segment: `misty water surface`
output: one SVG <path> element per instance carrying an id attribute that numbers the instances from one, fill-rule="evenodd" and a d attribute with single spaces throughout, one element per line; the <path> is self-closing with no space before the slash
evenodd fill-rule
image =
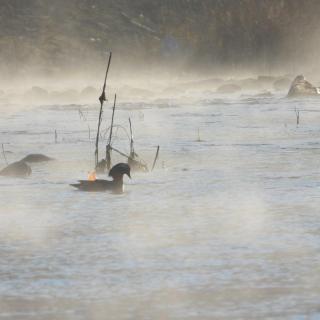
<path id="1" fill-rule="evenodd" d="M 219 98 L 208 95 L 188 103 L 170 101 L 145 104 L 123 104 L 120 97 L 115 122 L 128 128 L 128 116 L 133 120 L 136 151 L 151 165 L 157 144 L 161 145 L 159 162 L 152 174 L 132 173 L 132 180 L 126 179 L 126 192 L 122 195 L 76 192 L 69 184 L 86 177 L 94 162 L 94 142 L 98 105 L 30 106 L 3 114 L 0 120 L 1 140 L 5 145 L 8 161 L 15 161 L 30 153 L 43 153 L 58 160 L 47 164 L 33 164 L 33 175 L 26 179 L 0 179 L 0 319 L 270 319 L 318 319 L 320 315 L 319 231 L 320 139 L 320 116 L 318 100 L 289 101 L 279 96 L 270 98 Z M 119 128 L 114 146 L 127 152 L 129 144 L 125 132 Z M 103 130 L 110 125 L 111 107 L 109 102 L 104 113 Z M 300 126 L 296 126 L 295 107 L 300 110 Z M 54 140 L 54 130 L 58 131 L 58 144 Z M 79 108 L 87 120 L 79 118 Z"/>

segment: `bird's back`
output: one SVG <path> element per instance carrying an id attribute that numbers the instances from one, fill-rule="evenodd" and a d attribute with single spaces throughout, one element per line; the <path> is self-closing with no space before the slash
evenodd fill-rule
<path id="1" fill-rule="evenodd" d="M 100 180 L 98 179 L 93 181 L 85 180 L 79 180 L 77 184 L 71 184 L 71 186 L 83 191 L 100 191 L 113 190 L 114 186 L 114 185 L 113 181 L 104 180 Z"/>

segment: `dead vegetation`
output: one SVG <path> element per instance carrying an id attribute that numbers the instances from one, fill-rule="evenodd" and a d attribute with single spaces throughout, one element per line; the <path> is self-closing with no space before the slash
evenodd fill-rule
<path id="1" fill-rule="evenodd" d="M 117 96 L 115 93 L 113 104 L 111 119 L 111 123 L 109 127 L 106 131 L 105 135 L 108 134 L 108 138 L 107 143 L 105 147 L 105 158 L 99 160 L 99 146 L 100 130 L 102 121 L 103 107 L 105 101 L 107 101 L 106 96 L 106 85 L 108 73 L 110 66 L 111 61 L 112 53 L 110 53 L 103 86 L 102 92 L 99 98 L 100 104 L 99 116 L 98 117 L 97 132 L 95 144 L 95 150 L 94 154 L 95 158 L 95 171 L 98 173 L 103 173 L 107 170 L 109 171 L 112 166 L 112 152 L 115 152 L 121 156 L 127 159 L 127 162 L 130 167 L 132 171 L 148 172 L 149 170 L 147 163 L 141 158 L 135 150 L 134 145 L 134 139 L 132 122 L 129 116 L 129 123 L 130 135 L 128 135 L 126 128 L 120 125 L 114 124 L 115 113 L 116 107 Z M 114 128 L 120 128 L 124 130 L 128 136 L 130 141 L 130 151 L 128 155 L 117 148 L 113 147 Z M 159 151 L 160 147 L 158 146 L 154 160 L 152 166 L 152 171 L 156 164 L 159 155 Z M 79 110 L 80 119 L 84 117 L 83 113 Z M 90 129 L 89 134 L 90 136 Z"/>

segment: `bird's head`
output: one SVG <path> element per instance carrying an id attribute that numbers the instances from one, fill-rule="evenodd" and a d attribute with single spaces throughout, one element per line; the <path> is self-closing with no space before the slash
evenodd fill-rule
<path id="1" fill-rule="evenodd" d="M 109 172 L 109 176 L 110 176 L 115 180 L 124 177 L 122 176 L 126 174 L 129 178 L 131 178 L 130 171 L 130 167 L 128 164 L 124 163 L 119 163 L 114 166 L 113 166 Z"/>

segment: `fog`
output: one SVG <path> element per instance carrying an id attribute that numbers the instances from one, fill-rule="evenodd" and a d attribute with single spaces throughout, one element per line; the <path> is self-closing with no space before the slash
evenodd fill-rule
<path id="1" fill-rule="evenodd" d="M 320 85 L 317 69 L 319 2 L 315 1 L 201 1 L 77 1 L 5 1 L 0 4 L 1 27 L 0 32 L 0 96 L 1 168 L 32 153 L 42 153 L 56 160 L 30 164 L 32 175 L 26 178 L 0 177 L 0 319 L 286 319 L 319 317 L 319 205 L 319 101 L 317 96 L 288 99 L 287 95 L 293 79 L 301 73 L 315 86 Z M 114 93 L 117 98 L 112 146 L 126 154 L 130 154 L 129 116 L 132 122 L 135 151 L 151 169 L 158 144 L 161 151 L 154 170 L 147 173 L 134 171 L 124 179 L 125 189 L 123 194 L 77 191 L 69 185 L 86 178 L 94 168 L 95 138 L 104 76 L 110 50 L 112 56 L 102 117 L 99 158 L 104 156 L 111 119 Z M 127 162 L 126 158 L 112 151 L 112 163 Z M 111 179 L 107 174 L 97 173 L 99 179 Z"/>
<path id="2" fill-rule="evenodd" d="M 177 2 L 137 1 L 92 0 L 88 1 L 40 1 L 30 0 L 26 2 L 3 0 L 0 11 L 1 18 L 0 65 L 2 79 L 23 84 L 39 79 L 42 85 L 47 81 L 51 84 L 67 81 L 81 82 L 86 86 L 88 82 L 95 81 L 101 71 L 105 66 L 109 50 L 114 53 L 113 59 L 114 77 L 132 81 L 137 78 L 167 80 L 171 78 L 202 77 L 249 77 L 255 75 L 318 74 L 319 28 L 318 16 L 320 9 L 318 1 L 310 0 L 302 2 L 297 0 L 287 1 L 265 0 L 246 0 L 231 4 L 220 0 L 204 1 L 200 4 L 195 1 L 183 0 Z"/>

